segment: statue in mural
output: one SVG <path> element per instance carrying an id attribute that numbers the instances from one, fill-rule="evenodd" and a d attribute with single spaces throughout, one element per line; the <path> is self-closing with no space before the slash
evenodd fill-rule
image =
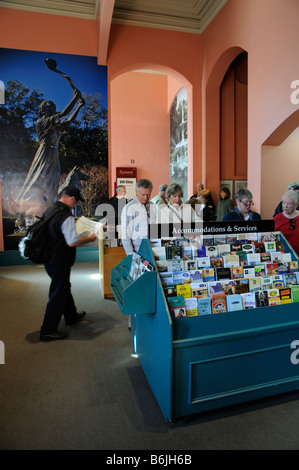
<path id="1" fill-rule="evenodd" d="M 68 174 L 67 176 L 61 185 L 58 190 L 58 195 L 66 186 L 70 185 L 75 186 L 81 191 L 82 187 L 81 181 L 87 181 L 89 180 L 89 176 L 83 173 L 78 166 L 75 166 Z"/>
<path id="2" fill-rule="evenodd" d="M 45 62 L 49 69 L 60 74 L 66 78 L 74 91 L 73 98 L 62 112 L 57 112 L 55 103 L 51 101 L 43 101 L 39 107 L 38 113 L 39 117 L 36 124 L 36 131 L 39 143 L 39 147 L 35 155 L 24 183 L 16 199 L 20 201 L 19 214 L 16 224 L 21 231 L 26 229 L 26 218 L 32 219 L 35 215 L 41 216 L 45 209 L 54 203 L 56 199 L 59 185 L 60 171 L 60 164 L 58 151 L 60 138 L 76 118 L 79 111 L 85 104 L 80 92 L 74 85 L 71 78 L 56 69 L 56 62 L 52 59 L 45 59 Z"/>

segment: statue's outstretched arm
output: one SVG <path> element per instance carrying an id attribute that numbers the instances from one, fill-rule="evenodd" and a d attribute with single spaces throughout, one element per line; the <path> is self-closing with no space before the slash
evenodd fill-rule
<path id="1" fill-rule="evenodd" d="M 71 101 L 62 112 L 59 113 L 61 118 L 62 118 L 66 116 L 71 112 L 75 105 L 78 101 L 80 99 L 84 101 L 82 98 L 81 92 L 77 89 L 76 89 L 74 93 L 74 95 Z"/>
<path id="2" fill-rule="evenodd" d="M 67 129 L 70 125 L 76 118 L 80 110 L 85 104 L 85 102 L 83 98 L 81 98 L 79 103 L 77 107 L 70 116 L 68 116 L 62 123 L 61 121 L 60 131 L 62 132 Z"/>

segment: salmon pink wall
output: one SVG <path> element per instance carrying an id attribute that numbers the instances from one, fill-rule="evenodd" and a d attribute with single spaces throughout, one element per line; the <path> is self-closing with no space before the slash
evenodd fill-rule
<path id="1" fill-rule="evenodd" d="M 203 137 L 203 156 L 209 179 L 215 187 L 218 181 L 219 147 L 217 117 L 217 83 L 221 82 L 229 62 L 240 52 L 245 49 L 248 53 L 248 176 L 249 188 L 253 192 L 256 203 L 256 210 L 261 210 L 261 187 L 267 175 L 262 174 L 261 163 L 262 154 L 261 149 L 264 142 L 273 131 L 290 115 L 297 109 L 290 99 L 291 94 L 290 85 L 292 81 L 299 78 L 297 61 L 299 36 L 297 20 L 299 11 L 298 1 L 293 0 L 229 0 L 213 21 L 206 29 L 202 35 L 204 53 L 203 82 L 203 97 L 207 119 L 205 125 Z M 215 172 L 209 167 L 210 161 L 215 168 Z M 294 172 L 299 175 L 299 166 Z M 277 172 L 277 180 L 281 176 Z"/>
<path id="2" fill-rule="evenodd" d="M 95 20 L 91 20 L 68 17 L 57 15 L 44 14 L 5 8 L 0 8 L 0 47 L 27 50 L 75 54 L 93 56 L 97 56 L 97 24 Z"/>
<path id="3" fill-rule="evenodd" d="M 114 192 L 115 168 L 121 166 L 136 166 L 138 161 L 138 178 L 148 178 L 154 183 L 153 193 L 157 195 L 160 184 L 164 183 L 169 184 L 170 180 L 170 120 L 169 113 L 174 100 L 180 89 L 185 85 L 187 89 L 188 99 L 188 155 L 189 159 L 188 170 L 189 193 L 193 192 L 193 123 L 192 100 L 192 87 L 183 78 L 181 82 L 170 75 L 152 72 L 138 72 L 134 71 L 118 75 L 110 84 L 109 125 L 109 148 L 110 194 Z M 130 165 L 131 160 L 135 160 Z"/>
<path id="4" fill-rule="evenodd" d="M 192 111 L 193 133 L 191 144 L 193 156 L 190 161 L 193 175 L 193 183 L 203 180 L 212 190 L 218 192 L 219 175 L 219 87 L 226 71 L 233 59 L 244 49 L 248 54 L 248 181 L 256 202 L 256 208 L 261 211 L 261 188 L 265 177 L 262 171 L 262 146 L 281 124 L 298 109 L 298 104 L 291 103 L 291 83 L 298 78 L 298 27 L 297 23 L 299 8 L 297 0 L 229 0 L 201 35 L 131 26 L 111 24 L 108 53 L 108 84 L 125 72 L 140 69 L 145 64 L 152 64 L 152 70 L 158 70 L 181 82 L 183 78 L 189 87 L 191 99 L 188 103 Z M 0 47 L 39 50 L 97 56 L 97 20 L 86 20 L 0 8 Z M 109 100 L 113 101 L 112 92 L 109 88 Z M 299 168 L 294 168 L 294 174 L 299 174 Z M 110 143 L 116 138 L 111 134 Z M 161 142 L 164 150 L 164 135 Z"/>
<path id="5" fill-rule="evenodd" d="M 110 42 L 108 54 L 108 83 L 112 84 L 118 76 L 129 71 L 144 69 L 156 71 L 163 73 L 168 77 L 168 105 L 171 106 L 171 101 L 182 86 L 187 89 L 188 99 L 188 155 L 189 159 L 188 174 L 189 191 L 193 193 L 194 184 L 202 179 L 201 142 L 201 54 L 200 48 L 201 40 L 200 35 L 191 34 L 147 28 L 112 24 L 111 29 Z M 119 157 L 114 152 L 114 139 L 112 131 L 111 134 L 110 170 L 114 171 L 114 165 Z M 109 122 L 114 122 L 111 113 L 115 110 L 112 86 L 109 92 Z M 160 163 L 160 171 L 169 175 L 169 158 Z M 146 161 L 148 177 L 152 179 L 156 178 L 155 171 Z M 160 144 L 164 147 L 165 134 Z M 169 157 L 169 132 L 168 135 L 168 153 Z M 147 132 L 145 127 L 142 132 Z"/>
<path id="6" fill-rule="evenodd" d="M 262 146 L 262 174 L 264 177 L 261 191 L 262 209 L 261 214 L 263 218 L 271 218 L 277 205 L 285 192 L 289 183 L 295 181 L 299 182 L 298 160 L 299 156 L 299 126 L 279 145 L 266 145 Z"/>
<path id="7" fill-rule="evenodd" d="M 110 152 L 111 156 L 110 163 L 111 170 L 110 187 L 113 193 L 115 178 L 115 168 L 119 166 L 132 167 L 137 167 L 137 178 L 149 178 L 153 183 L 153 195 L 157 194 L 161 183 L 169 183 L 169 125 L 167 85 L 167 75 L 137 72 L 129 72 L 119 76 L 112 81 L 110 85 L 111 98 L 110 103 L 110 121 L 111 145 Z"/>

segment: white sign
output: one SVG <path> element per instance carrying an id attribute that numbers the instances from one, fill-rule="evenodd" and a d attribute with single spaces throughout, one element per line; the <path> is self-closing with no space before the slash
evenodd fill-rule
<path id="1" fill-rule="evenodd" d="M 132 178 L 128 177 L 129 178 L 123 177 L 125 178 L 117 178 L 117 186 L 122 185 L 124 185 L 126 188 L 127 193 L 126 194 L 126 199 L 132 199 L 136 197 L 136 178 Z"/>

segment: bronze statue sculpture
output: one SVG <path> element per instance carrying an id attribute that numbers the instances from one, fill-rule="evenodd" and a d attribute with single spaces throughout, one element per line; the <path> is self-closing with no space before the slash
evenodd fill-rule
<path id="1" fill-rule="evenodd" d="M 81 95 L 81 93 L 75 86 L 69 77 L 56 69 L 56 61 L 52 59 L 45 59 L 45 62 L 49 69 L 60 74 L 66 78 L 74 91 L 73 98 L 62 112 L 57 112 L 55 104 L 51 101 L 43 101 L 40 106 L 38 112 L 39 118 L 36 124 L 36 131 L 39 143 L 39 147 L 35 155 L 23 185 L 17 197 L 20 202 L 19 215 L 16 224 L 20 230 L 24 230 L 26 226 L 26 216 L 31 219 L 35 216 L 41 216 L 46 208 L 55 202 L 59 186 L 60 170 L 60 165 L 58 149 L 61 136 L 76 118 L 80 109 L 84 106 L 85 102 Z"/>

